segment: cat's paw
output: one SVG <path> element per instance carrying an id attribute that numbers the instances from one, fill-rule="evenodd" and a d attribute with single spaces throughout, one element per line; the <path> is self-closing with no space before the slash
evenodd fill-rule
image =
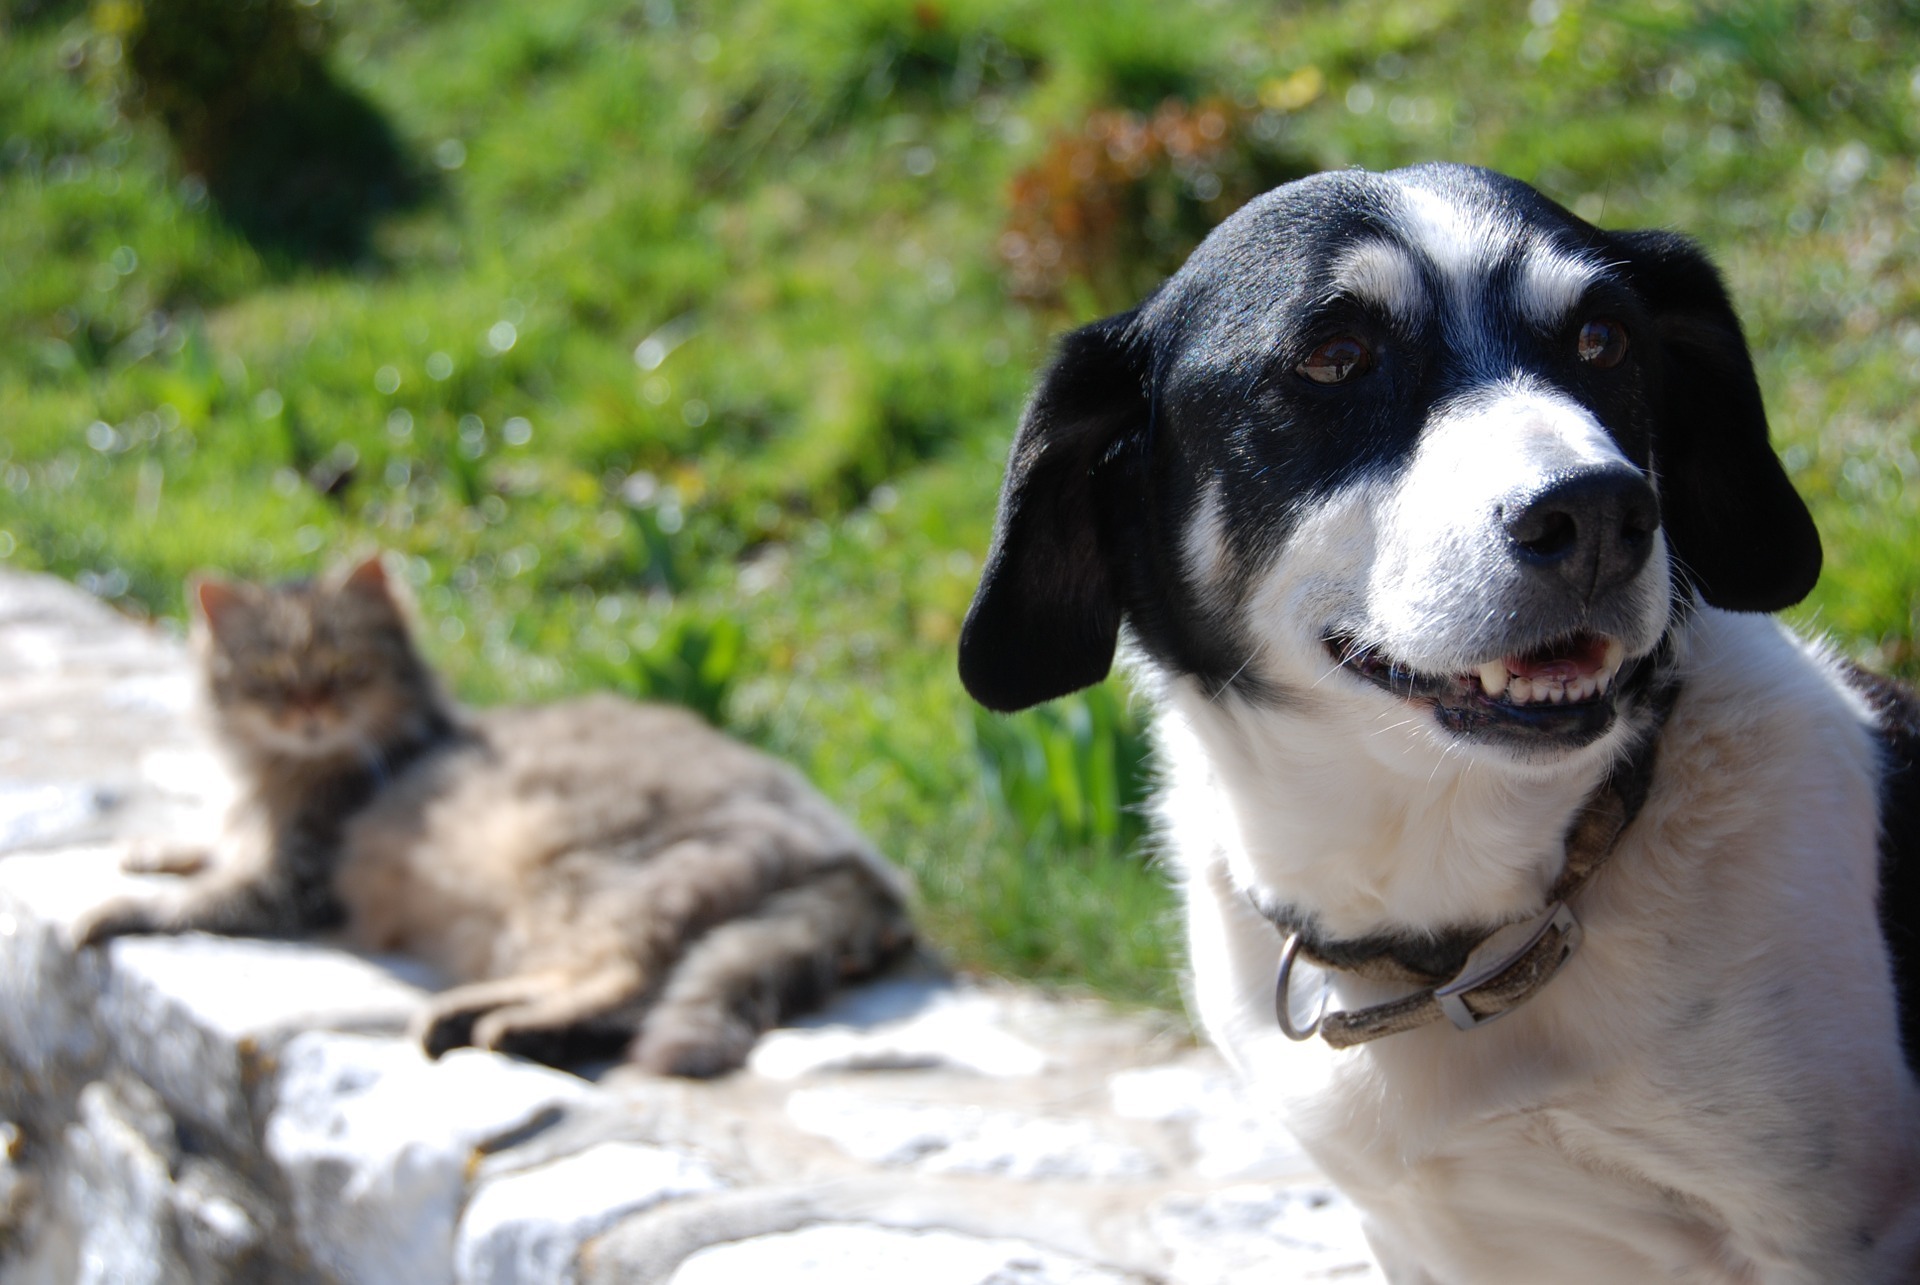
<path id="1" fill-rule="evenodd" d="M 508 1007 L 523 1004 L 543 988 L 540 978 L 508 977 L 459 985 L 434 996 L 411 1023 L 410 1032 L 430 1058 L 437 1059 L 453 1049 L 472 1046 L 487 1047 L 476 1032 L 478 1027 L 488 1016 Z"/>
<path id="2" fill-rule="evenodd" d="M 120 865 L 123 872 L 131 874 L 188 876 L 203 873 L 211 862 L 211 853 L 206 847 L 154 840 L 137 840 L 123 856 Z"/>
<path id="3" fill-rule="evenodd" d="M 631 1037 L 631 1029 L 580 1021 L 574 1017 L 558 1018 L 541 1010 L 508 1008 L 491 1013 L 474 1024 L 471 1043 L 475 1047 L 552 1066 L 562 1066 L 617 1056 Z"/>
<path id="4" fill-rule="evenodd" d="M 743 1066 L 759 1034 L 746 1023 L 730 1018 L 719 1020 L 687 1021 L 652 1021 L 631 1049 L 630 1058 L 643 1069 L 656 1074 L 701 1079 L 717 1077 Z"/>
<path id="5" fill-rule="evenodd" d="M 163 915 L 159 906 L 151 901 L 132 897 L 119 897 L 106 902 L 82 914 L 73 921 L 69 931 L 75 948 L 96 948 L 117 937 L 166 931 Z"/>
<path id="6" fill-rule="evenodd" d="M 411 1023 L 410 1034 L 419 1044 L 427 1057 L 436 1060 L 455 1049 L 473 1045 L 473 1027 L 483 1011 L 467 1005 L 443 1005 L 436 1003 L 431 1005 Z"/>

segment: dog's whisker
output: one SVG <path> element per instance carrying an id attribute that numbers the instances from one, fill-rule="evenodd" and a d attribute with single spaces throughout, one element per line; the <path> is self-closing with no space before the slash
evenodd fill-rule
<path id="1" fill-rule="evenodd" d="M 1316 689 L 1329 677 L 1341 671 L 1342 662 L 1337 662 L 1324 669 L 1311 685 L 1309 690 Z"/>
<path id="2" fill-rule="evenodd" d="M 1246 658 L 1227 680 L 1218 687 L 1209 697 L 1209 703 L 1217 703 L 1219 699 L 1247 669 L 1251 664 L 1254 658 L 1254 653 L 1250 650 Z"/>
<path id="3" fill-rule="evenodd" d="M 1434 765 L 1428 781 L 1429 789 L 1433 784 L 1439 774 L 1442 767 L 1447 766 L 1449 758 L 1456 757 L 1457 745 L 1447 744 L 1442 747 L 1441 753 Z"/>

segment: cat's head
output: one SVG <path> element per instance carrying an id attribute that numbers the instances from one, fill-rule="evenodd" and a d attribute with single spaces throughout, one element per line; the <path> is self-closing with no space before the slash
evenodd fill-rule
<path id="1" fill-rule="evenodd" d="M 201 576 L 189 582 L 196 630 L 217 727 L 236 747 L 257 755 L 313 759 L 376 758 L 398 742 L 421 734 L 441 710 L 437 685 L 412 644 L 406 612 L 378 556 L 321 579 L 268 586 Z"/>

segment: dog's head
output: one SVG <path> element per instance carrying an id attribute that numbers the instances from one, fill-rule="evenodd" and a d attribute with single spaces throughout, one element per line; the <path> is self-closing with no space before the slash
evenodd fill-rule
<path id="1" fill-rule="evenodd" d="M 1616 722 L 1618 690 L 1694 596 L 1723 609 L 1770 612 L 1801 599 L 1819 574 L 1819 536 L 1770 448 L 1760 394 L 1738 322 L 1715 270 L 1688 240 L 1662 232 L 1602 232 L 1517 181 L 1483 170 L 1438 164 L 1384 174 L 1330 172 L 1276 189 L 1237 212 L 1143 305 L 1068 335 L 1030 402 L 1013 446 L 994 543 L 960 642 L 961 677 L 983 705 L 1015 710 L 1098 681 L 1109 671 L 1123 620 L 1152 664 L 1219 693 L 1284 704 L 1328 683 L 1432 708 L 1439 735 L 1546 752 L 1593 743 Z"/>

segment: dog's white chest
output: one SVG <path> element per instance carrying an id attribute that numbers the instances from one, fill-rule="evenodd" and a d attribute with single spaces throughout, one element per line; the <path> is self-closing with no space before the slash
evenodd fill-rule
<path id="1" fill-rule="evenodd" d="M 1526 1109 L 1502 1110 L 1495 1091 L 1477 1092 L 1456 1082 L 1425 1097 L 1394 1092 L 1374 1068 L 1334 1055 L 1315 1099 L 1291 1101 L 1284 1112 L 1312 1154 L 1370 1216 L 1376 1251 L 1396 1282 L 1457 1281 L 1483 1285 L 1551 1281 L 1558 1285 L 1609 1285 L 1628 1280 L 1744 1281 L 1745 1256 L 1730 1244 L 1720 1210 L 1701 1209 L 1661 1183 L 1646 1165 L 1649 1142 L 1676 1157 L 1698 1182 L 1697 1159 L 1721 1148 L 1669 1101 L 1652 1105 L 1639 1123 L 1622 1118 L 1621 1102 L 1596 1091 L 1566 1090 Z M 1738 1194 L 1722 1193 L 1749 1207 L 1768 1203 L 1766 1190 Z M 1760 1186 L 1776 1185 L 1777 1173 L 1763 1177 Z M 1472 1036 L 1436 1031 L 1441 1039 Z"/>
<path id="2" fill-rule="evenodd" d="M 1602 880 L 1575 905 L 1589 930 L 1567 968 L 1521 1010 L 1473 1032 L 1436 1024 L 1345 1051 L 1283 1037 L 1272 1012 L 1281 934 L 1253 908 L 1247 882 L 1297 874 L 1262 862 L 1270 830 L 1248 830 L 1249 807 L 1176 703 L 1162 730 L 1170 761 L 1167 808 L 1186 884 L 1196 1006 L 1206 1027 L 1332 1178 L 1368 1213 L 1379 1254 L 1397 1282 L 1606 1282 L 1652 1279 L 1734 1283 L 1886 1281 L 1879 1245 L 1920 1179 L 1913 1087 L 1898 1059 L 1873 908 L 1875 849 L 1866 748 L 1844 702 L 1834 700 L 1808 655 L 1766 621 L 1714 618 L 1698 640 L 1719 664 L 1698 673 L 1662 744 L 1664 774 L 1640 821 Z M 1385 998 L 1380 988 L 1348 980 L 1334 1002 L 1347 1008 Z"/>

